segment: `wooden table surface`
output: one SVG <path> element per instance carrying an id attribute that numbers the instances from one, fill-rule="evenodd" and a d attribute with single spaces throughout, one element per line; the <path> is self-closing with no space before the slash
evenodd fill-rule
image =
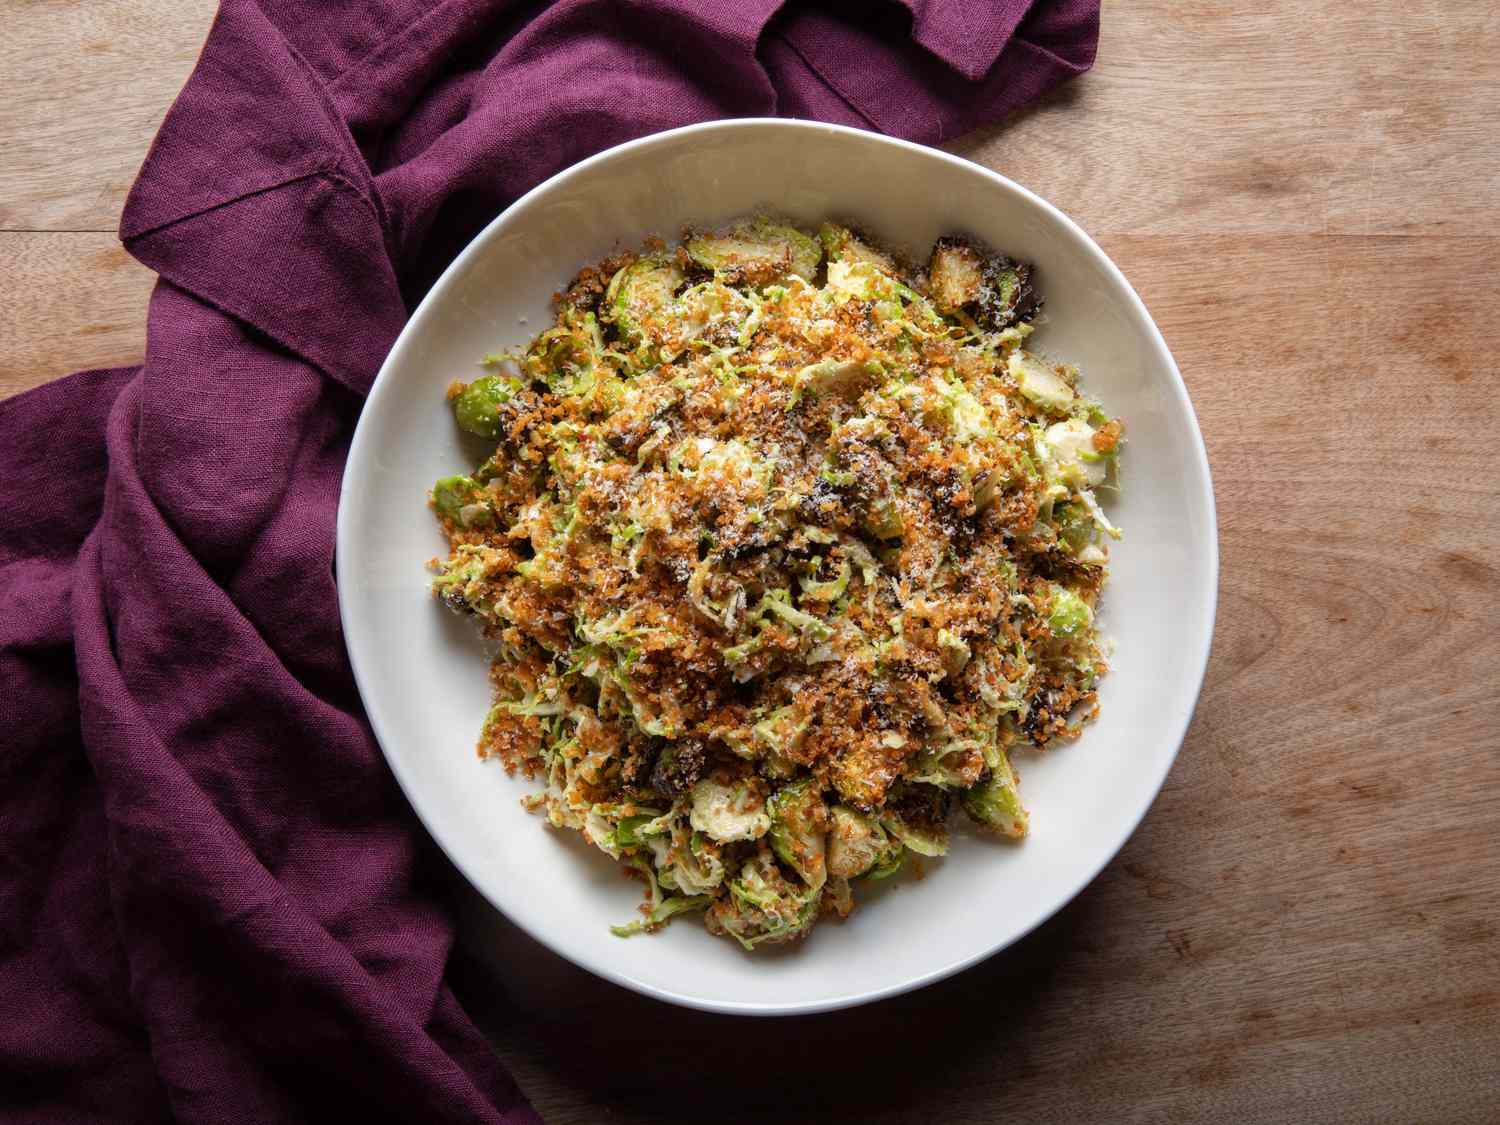
<path id="1" fill-rule="evenodd" d="M 784 1021 L 743 1021 L 669 1009 L 588 977 L 502 924 L 492 927 L 501 983 L 476 961 L 461 966 L 461 991 L 548 1122 L 777 1121 L 1500 1121 L 1500 499 L 1495 482 L 1500 308 L 1500 8 L 1483 0 L 1106 0 L 1098 68 L 1039 108 L 952 147 L 1053 199 L 1094 234 L 1142 293 L 1182 366 L 1207 442 L 1218 498 L 1223 569 L 1215 648 L 1195 722 L 1159 801 L 1119 857 L 1069 907 L 1014 949 L 925 992 L 848 1013 Z M 121 203 L 156 126 L 194 60 L 212 12 L 202 0 L 5 0 L 0 85 L 0 395 L 88 366 L 138 360 L 151 275 L 124 255 L 114 235 Z"/>

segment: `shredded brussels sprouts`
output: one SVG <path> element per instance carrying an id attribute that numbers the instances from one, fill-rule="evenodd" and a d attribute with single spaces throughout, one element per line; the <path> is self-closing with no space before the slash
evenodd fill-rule
<path id="1" fill-rule="evenodd" d="M 925 266 L 914 267 L 845 226 L 825 222 L 816 233 L 760 215 L 611 258 L 582 272 L 558 298 L 556 321 L 525 347 L 484 357 L 478 377 L 447 390 L 457 426 L 493 446 L 478 468 L 436 481 L 430 503 L 451 545 L 431 584 L 447 607 L 472 617 L 494 645 L 495 700 L 480 730 L 479 751 L 540 785 L 523 803 L 613 857 L 647 886 L 639 919 L 612 928 L 621 937 L 658 929 L 683 912 L 703 911 L 707 928 L 748 948 L 804 937 L 822 916 L 847 917 L 860 884 L 897 873 L 908 854 L 946 855 L 953 807 L 995 837 L 1021 839 L 1029 828 L 1010 751 L 1073 739 L 1097 710 L 1096 685 L 1107 669 L 1095 617 L 1116 528 L 1096 494 L 1117 484 L 1123 425 L 1079 389 L 1079 372 L 1028 347 L 1041 301 L 1033 269 L 963 237 L 942 238 Z"/>

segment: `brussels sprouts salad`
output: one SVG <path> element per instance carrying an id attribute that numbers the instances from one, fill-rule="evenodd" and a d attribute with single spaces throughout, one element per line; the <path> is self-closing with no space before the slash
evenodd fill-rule
<path id="1" fill-rule="evenodd" d="M 1098 710 L 1095 688 L 1107 665 L 1093 619 L 1116 529 L 1098 503 L 1122 444 L 1122 424 L 1078 388 L 1078 373 L 1025 347 L 1041 302 L 1031 267 L 962 237 L 940 239 L 926 264 L 911 266 L 845 227 L 826 222 L 815 234 L 764 216 L 617 255 L 583 271 L 556 300 L 556 322 L 522 351 L 486 357 L 483 376 L 448 388 L 457 424 L 494 449 L 472 473 L 438 480 L 430 496 L 452 551 L 434 566 L 433 592 L 451 608 L 474 618 L 494 645 L 494 700 L 479 737 L 479 753 L 541 783 L 524 803 L 616 859 L 646 884 L 648 898 L 620 935 L 657 929 L 682 912 L 701 911 L 708 929 L 750 947 L 803 937 L 822 915 L 848 916 L 856 882 L 890 877 L 907 858 L 947 852 L 952 806 L 997 837 L 1020 839 L 1029 829 L 1009 751 L 1075 738 Z"/>

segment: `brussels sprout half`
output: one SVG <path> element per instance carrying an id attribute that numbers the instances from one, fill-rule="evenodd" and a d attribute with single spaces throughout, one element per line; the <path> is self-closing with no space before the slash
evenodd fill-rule
<path id="1" fill-rule="evenodd" d="M 606 292 L 601 314 L 605 320 L 614 324 L 628 345 L 638 347 L 650 341 L 652 324 L 660 325 L 669 317 L 674 295 L 686 280 L 682 270 L 669 259 L 657 257 L 641 257 L 619 270 L 612 279 Z"/>
<path id="2" fill-rule="evenodd" d="M 729 783 L 712 778 L 704 778 L 694 784 L 691 791 L 691 823 L 694 829 L 719 842 L 755 840 L 764 835 L 771 828 L 771 818 L 765 807 L 765 801 L 759 780 L 752 778 Z"/>
<path id="3" fill-rule="evenodd" d="M 1098 452 L 1094 441 L 1097 431 L 1087 422 L 1078 418 L 1070 418 L 1050 426 L 1044 431 L 1045 455 L 1049 476 L 1071 487 L 1096 487 L 1105 481 L 1108 471 L 1108 463 L 1104 455 Z"/>
<path id="4" fill-rule="evenodd" d="M 819 239 L 830 262 L 837 261 L 867 264 L 888 275 L 896 276 L 898 272 L 896 264 L 889 256 L 867 244 L 849 229 L 837 224 L 824 222 L 819 229 Z"/>
<path id="5" fill-rule="evenodd" d="M 959 236 L 948 236 L 938 240 L 934 247 L 928 269 L 928 283 L 935 305 L 949 315 L 968 310 L 987 328 L 998 332 L 1016 323 L 1033 319 L 1042 304 L 1032 282 L 1032 266 L 992 252 L 982 244 Z"/>
<path id="6" fill-rule="evenodd" d="M 762 217 L 739 222 L 717 233 L 694 236 L 686 242 L 685 249 L 695 263 L 713 271 L 727 283 L 762 285 L 794 273 L 809 281 L 813 279 L 822 260 L 822 248 L 818 241 L 793 226 Z"/>
<path id="7" fill-rule="evenodd" d="M 503 427 L 499 408 L 511 399 L 521 388 L 516 380 L 500 375 L 485 375 L 462 387 L 450 400 L 457 424 L 465 431 L 492 440 L 498 439 L 502 434 Z"/>
<path id="8" fill-rule="evenodd" d="M 973 785 L 983 774 L 986 762 L 983 742 L 976 739 L 962 739 L 926 748 L 917 755 L 910 776 L 911 780 L 945 789 L 965 789 Z"/>
<path id="9" fill-rule="evenodd" d="M 768 805 L 771 818 L 770 841 L 776 856 L 793 869 L 809 888 L 817 889 L 822 886 L 827 876 L 826 847 L 829 818 L 828 809 L 815 783 L 808 778 L 779 789 L 771 798 Z"/>
<path id="10" fill-rule="evenodd" d="M 494 524 L 494 513 L 481 486 L 470 476 L 456 475 L 440 479 L 434 485 L 431 493 L 432 505 L 440 515 L 465 528 L 489 527 Z"/>
<path id="11" fill-rule="evenodd" d="M 945 314 L 952 314 L 978 300 L 984 282 L 982 257 L 974 246 L 962 238 L 945 237 L 938 240 L 934 246 L 928 268 L 929 291 L 936 307 Z"/>
<path id="12" fill-rule="evenodd" d="M 900 840 L 892 840 L 878 821 L 843 805 L 835 805 L 831 811 L 831 825 L 828 836 L 827 867 L 830 876 L 851 879 L 899 864 L 903 848 Z"/>
<path id="13" fill-rule="evenodd" d="M 965 811 L 975 822 L 1009 838 L 1019 839 L 1027 835 L 1029 818 L 1027 811 L 1020 801 L 1017 777 L 1004 751 L 997 748 L 986 756 L 991 770 L 991 776 L 962 794 L 961 802 Z"/>
<path id="14" fill-rule="evenodd" d="M 1008 374 L 1015 380 L 1023 397 L 1046 410 L 1066 414 L 1076 398 L 1076 392 L 1057 372 L 1054 368 L 1035 355 L 1022 349 L 1016 349 L 1009 357 L 1007 363 Z"/>

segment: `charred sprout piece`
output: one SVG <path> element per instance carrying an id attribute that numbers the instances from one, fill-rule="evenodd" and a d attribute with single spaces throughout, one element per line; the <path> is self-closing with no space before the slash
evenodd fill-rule
<path id="1" fill-rule="evenodd" d="M 649 256 L 637 259 L 617 272 L 607 288 L 601 316 L 614 324 L 628 345 L 639 346 L 649 342 L 652 325 L 661 326 L 670 315 L 674 296 L 686 279 L 681 269 L 669 259 Z"/>
<path id="2" fill-rule="evenodd" d="M 1028 814 L 1020 800 L 1016 775 L 1004 751 L 997 747 L 987 753 L 986 758 L 991 771 L 990 777 L 963 793 L 961 801 L 965 811 L 974 821 L 1004 836 L 1017 839 L 1024 837 L 1028 830 Z"/>
<path id="3" fill-rule="evenodd" d="M 769 808 L 771 819 L 770 837 L 773 851 L 780 860 L 790 866 L 811 889 L 821 888 L 826 878 L 826 845 L 830 814 L 814 782 L 810 778 L 780 788 L 770 799 Z"/>
<path id="4" fill-rule="evenodd" d="M 836 805 L 832 808 L 827 851 L 827 868 L 831 876 L 850 879 L 899 865 L 903 849 L 899 840 L 893 840 L 876 820 L 843 805 Z"/>
<path id="5" fill-rule="evenodd" d="M 948 236 L 938 240 L 934 247 L 928 270 L 929 289 L 939 311 L 951 315 L 965 310 L 989 330 L 1000 331 L 1016 323 L 1033 319 L 1042 304 L 1033 284 L 1031 266 L 990 251 L 980 243 L 960 236 Z"/>
<path id="6" fill-rule="evenodd" d="M 996 255 L 986 260 L 984 270 L 984 282 L 977 304 L 977 319 L 995 331 L 1000 331 L 1014 324 L 1033 320 L 1040 309 L 1041 300 L 1032 282 L 1033 267 L 1029 264 L 1015 261 L 1003 255 Z"/>
<path id="7" fill-rule="evenodd" d="M 688 240 L 684 248 L 697 265 L 711 270 L 728 284 L 763 285 L 794 273 L 809 281 L 813 279 L 822 260 L 822 248 L 818 241 L 793 226 L 762 217 L 736 223 L 716 233 L 696 235 Z"/>
<path id="8" fill-rule="evenodd" d="M 499 409 L 522 388 L 517 381 L 502 375 L 485 375 L 466 385 L 458 384 L 450 396 L 456 422 L 463 430 L 491 440 L 498 439 L 502 434 L 502 421 Z"/>
<path id="9" fill-rule="evenodd" d="M 942 790 L 925 784 L 904 783 L 893 790 L 887 800 L 882 825 L 909 849 L 923 856 L 941 856 L 947 854 L 949 838 L 947 821 L 950 803 L 948 795 Z"/>
<path id="10" fill-rule="evenodd" d="M 707 758 L 705 746 L 701 739 L 688 738 L 666 744 L 661 748 L 651 772 L 651 784 L 656 791 L 670 798 L 676 798 L 689 791 L 699 779 L 705 768 Z"/>

